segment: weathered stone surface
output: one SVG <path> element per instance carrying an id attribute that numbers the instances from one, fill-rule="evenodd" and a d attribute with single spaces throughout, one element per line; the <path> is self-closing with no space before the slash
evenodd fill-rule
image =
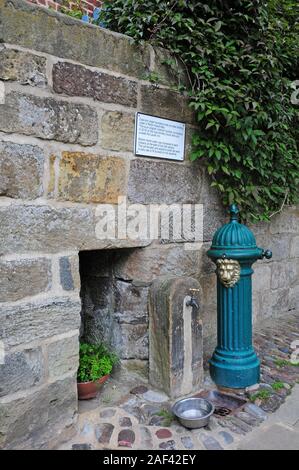
<path id="1" fill-rule="evenodd" d="M 0 338 L 6 345 L 11 347 L 37 340 L 72 331 L 78 327 L 79 329 L 81 304 L 80 300 L 76 301 L 72 301 L 67 299 L 57 299 L 50 303 L 46 303 L 38 305 L 31 304 L 27 304 L 23 306 L 7 307 L 0 307 L 0 318 L 2 318 L 0 325 Z"/>
<path id="2" fill-rule="evenodd" d="M 159 448 L 163 450 L 175 450 L 176 448 L 176 444 L 174 440 L 171 440 L 164 442 L 160 444 L 159 443 Z"/>
<path id="3" fill-rule="evenodd" d="M 19 0 L 1 0 L 0 6 L 2 22 L 0 29 L 0 41 L 14 44 L 18 44 L 24 47 L 51 54 L 55 56 L 73 60 L 88 65 L 104 68 L 131 76 L 142 77 L 149 66 L 150 58 L 149 47 L 137 47 L 130 38 L 96 26 L 88 25 L 64 15 L 48 10 L 39 8 Z"/>
<path id="4" fill-rule="evenodd" d="M 271 263 L 272 272 L 271 281 L 271 288 L 273 289 L 282 288 L 286 288 L 298 283 L 299 277 L 299 264 L 297 260 L 289 261 L 285 260 L 285 262 Z"/>
<path id="5" fill-rule="evenodd" d="M 102 444 L 108 444 L 112 435 L 114 428 L 114 427 L 112 424 L 108 423 L 105 423 L 98 425 L 95 430 L 95 432 L 98 442 Z"/>
<path id="6" fill-rule="evenodd" d="M 100 417 L 103 418 L 111 418 L 116 415 L 116 410 L 112 408 L 108 409 L 106 409 L 100 412 Z"/>
<path id="7" fill-rule="evenodd" d="M 112 333 L 113 337 L 112 340 L 112 344 L 115 349 L 118 353 L 121 359 L 148 359 L 148 326 L 143 324 L 138 324 L 134 325 L 128 324 L 114 324 L 113 327 L 114 331 Z"/>
<path id="8" fill-rule="evenodd" d="M 247 412 L 257 418 L 265 420 L 267 417 L 267 413 L 264 411 L 259 407 L 253 404 L 247 404 L 244 409 Z"/>
<path id="9" fill-rule="evenodd" d="M 261 311 L 262 316 L 267 317 L 278 315 L 280 315 L 284 312 L 288 311 L 290 307 L 289 289 L 278 289 L 266 291 L 261 294 L 261 301 L 260 305 Z"/>
<path id="10" fill-rule="evenodd" d="M 211 450 L 221 450 L 223 449 L 218 441 L 212 436 L 205 435 L 200 437 L 206 449 Z"/>
<path id="11" fill-rule="evenodd" d="M 130 427 L 132 426 L 132 422 L 130 418 L 128 417 L 120 417 L 119 421 L 119 425 L 122 427 Z"/>
<path id="12" fill-rule="evenodd" d="M 23 85 L 28 85 L 42 87 L 46 86 L 47 82 L 46 73 L 46 58 L 35 55 L 27 52 L 11 49 L 2 48 L 0 51 L 0 79 L 6 81 L 16 81 Z"/>
<path id="13" fill-rule="evenodd" d="M 83 152 L 63 152 L 60 162 L 60 170 L 58 186 L 59 199 L 79 202 L 108 203 L 117 203 L 119 197 L 126 194 L 127 172 L 127 166 L 125 160 L 118 157 L 103 157 L 99 155 L 82 153 Z"/>
<path id="14" fill-rule="evenodd" d="M 193 110 L 189 107 L 187 98 L 181 94 L 170 90 L 159 88 L 155 86 L 147 86 L 145 85 L 141 87 L 141 111 L 145 113 L 158 116 L 164 118 L 190 123 L 195 123 L 195 116 Z"/>
<path id="15" fill-rule="evenodd" d="M 51 384 L 36 392 L 26 395 L 22 398 L 11 400 L 7 398 L 0 399 L 0 448 L 11 449 L 19 447 L 21 443 L 25 446 L 28 441 L 27 449 L 30 449 L 33 441 L 35 448 L 47 446 L 47 442 L 59 432 L 73 423 L 75 414 L 77 407 L 77 394 L 75 377 L 71 377 Z M 43 435 L 46 429 L 45 438 Z"/>
<path id="16" fill-rule="evenodd" d="M 44 370 L 43 358 L 41 348 L 31 349 L 13 353 L 9 353 L 5 355 L 5 361 L 3 365 L 0 365 L 1 374 L 0 391 L 0 397 L 17 392 L 18 391 L 27 389 L 38 384 L 43 380 Z"/>
<path id="17" fill-rule="evenodd" d="M 91 444 L 73 444 L 72 446 L 72 450 L 91 450 L 92 448 Z"/>
<path id="18" fill-rule="evenodd" d="M 33 199 L 41 196 L 43 191 L 42 182 L 44 163 L 44 154 L 40 147 L 28 145 L 21 145 L 8 142 L 0 142 L 0 196 L 10 197 L 14 198 Z"/>
<path id="19" fill-rule="evenodd" d="M 35 259 L 29 259 L 9 261 L 1 261 L 0 257 L 0 276 L 1 280 L 0 287 L 0 302 L 14 301 L 19 300 L 25 297 L 35 295 L 50 289 L 51 285 L 51 264 L 50 260 L 41 258 Z"/>
<path id="20" fill-rule="evenodd" d="M 103 116 L 101 122 L 101 146 L 106 149 L 118 151 L 124 151 L 133 152 L 134 144 L 134 132 L 135 118 L 133 114 L 125 113 L 121 111 L 106 111 Z"/>
<path id="21" fill-rule="evenodd" d="M 150 349 L 150 370 L 149 379 L 152 384 L 162 389 L 171 397 L 186 395 L 199 389 L 203 380 L 202 355 L 202 324 L 198 308 L 186 307 L 186 301 L 190 296 L 190 289 L 199 289 L 198 282 L 194 279 L 186 277 L 163 276 L 154 280 L 150 290 L 149 305 L 149 313 L 150 323 L 149 327 Z"/>
<path id="22" fill-rule="evenodd" d="M 198 203 L 199 201 L 201 178 L 200 169 L 194 172 L 194 168 L 180 164 L 165 162 L 147 161 L 141 158 L 131 161 L 128 193 L 128 197 L 131 202 L 135 203 L 150 204 L 148 203 L 170 204 L 181 203 L 179 204 Z"/>
<path id="23" fill-rule="evenodd" d="M 145 449 L 148 450 L 153 448 L 153 442 L 151 434 L 148 428 L 143 426 L 142 425 L 139 429 L 141 440 L 141 449 Z"/>
<path id="24" fill-rule="evenodd" d="M 226 220 L 224 207 L 215 206 L 209 204 L 205 204 L 203 208 L 203 240 L 206 242 L 212 240 L 216 230 L 224 224 Z"/>
<path id="25" fill-rule="evenodd" d="M 150 282 L 158 276 L 174 273 L 178 276 L 197 276 L 200 268 L 199 261 L 199 252 L 185 250 L 183 245 L 175 245 L 177 246 L 163 247 L 159 246 L 154 248 L 150 247 L 144 249 L 128 250 L 124 252 L 118 263 L 115 267 L 115 276 L 125 280 L 137 280 L 146 282 Z"/>
<path id="26" fill-rule="evenodd" d="M 169 429 L 165 429 L 161 428 L 163 429 L 158 429 L 155 433 L 158 439 L 164 439 L 172 437 L 172 433 Z"/>
<path id="27" fill-rule="evenodd" d="M 225 431 L 220 431 L 219 434 L 223 439 L 226 445 L 227 445 L 231 444 L 234 440 L 233 436 L 229 433 Z"/>
<path id="28" fill-rule="evenodd" d="M 277 214 L 271 221 L 270 228 L 270 233 L 277 234 L 288 233 L 292 233 L 297 234 L 299 231 L 299 207 L 294 206 L 288 207 L 284 209 L 281 213 Z"/>
<path id="29" fill-rule="evenodd" d="M 71 96 L 80 96 L 89 97 L 101 102 L 117 104 L 132 107 L 137 107 L 137 82 L 134 81 L 100 72 L 93 71 L 80 65 L 64 62 L 59 62 L 53 66 L 53 88 L 56 93 L 62 93 Z"/>
<path id="30" fill-rule="evenodd" d="M 113 248 L 124 248 L 146 246 L 150 242 L 140 240 L 107 238 L 103 239 L 97 238 L 96 231 L 96 226 L 98 219 L 94 217 L 94 212 L 93 207 L 68 207 L 40 205 L 10 205 L 0 207 L 0 254 L 15 253 L 23 253 L 29 251 L 57 252 L 57 246 L 62 251 L 74 251 Z"/>
<path id="31" fill-rule="evenodd" d="M 98 138 L 98 127 L 96 111 L 90 106 L 83 104 L 77 104 L 46 97 L 42 97 L 16 92 L 11 92 L 5 98 L 5 103 L 0 105 L 0 130 L 5 132 L 12 133 L 12 132 L 30 135 L 47 140 L 56 140 L 61 142 L 76 143 L 83 145 L 92 145 L 96 143 Z"/>
<path id="32" fill-rule="evenodd" d="M 255 263 L 257 264 L 253 266 L 254 272 L 252 279 L 253 287 L 253 292 L 263 292 L 266 290 L 270 290 L 271 284 L 271 269 L 270 265 L 265 264 L 261 264 Z M 273 274 L 273 270 L 272 268 L 272 272 Z"/>
<path id="33" fill-rule="evenodd" d="M 173 62 L 174 59 L 172 54 L 168 51 L 162 48 L 158 47 L 153 47 L 154 51 L 154 66 L 152 71 L 156 76 L 159 83 L 169 86 L 177 87 L 181 85 L 188 85 L 190 84 L 186 70 L 185 66 L 176 58 L 174 67 L 170 67 L 167 63 L 169 60 Z"/>
<path id="34" fill-rule="evenodd" d="M 192 449 L 194 448 L 194 444 L 191 438 L 192 437 L 187 436 L 183 436 L 182 438 L 181 436 L 181 441 L 183 445 L 186 449 Z"/>
<path id="35" fill-rule="evenodd" d="M 283 261 L 289 257 L 290 251 L 290 241 L 288 236 L 287 234 L 283 236 L 279 235 L 274 235 L 269 239 L 268 237 L 266 243 L 268 244 L 263 246 L 266 248 L 270 248 L 273 253 L 273 256 L 272 261 Z"/>
<path id="36" fill-rule="evenodd" d="M 79 255 L 74 255 L 72 256 L 64 256 L 59 259 L 60 279 L 61 285 L 64 290 L 68 291 L 76 289 L 80 289 L 80 285 L 79 262 Z"/>
<path id="37" fill-rule="evenodd" d="M 114 283 L 114 305 L 115 311 L 114 316 L 118 322 L 135 324 L 142 323 L 147 323 L 148 319 L 148 310 L 147 306 L 148 300 L 148 287 L 137 287 L 132 284 L 133 283 L 116 280 Z"/>
<path id="38" fill-rule="evenodd" d="M 290 256 L 293 257 L 299 257 L 299 236 L 295 236 L 297 237 L 293 237 L 291 240 Z"/>
<path id="39" fill-rule="evenodd" d="M 135 441 L 135 432 L 129 429 L 124 429 L 120 431 L 118 437 L 118 445 L 121 446 L 128 447 L 132 447 L 132 446 Z"/>
<path id="40" fill-rule="evenodd" d="M 69 338 L 65 338 L 56 342 L 49 344 L 48 349 L 48 365 L 49 375 L 50 379 L 56 378 L 72 371 L 76 373 L 78 368 L 79 348 L 79 342 L 78 335 Z"/>

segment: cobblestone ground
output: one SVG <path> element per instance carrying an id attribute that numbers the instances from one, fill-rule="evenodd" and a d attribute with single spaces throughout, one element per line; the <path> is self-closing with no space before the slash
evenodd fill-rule
<path id="1" fill-rule="evenodd" d="M 229 400 L 215 410 L 224 416 L 214 414 L 211 418 L 208 427 L 192 430 L 182 427 L 171 415 L 171 403 L 166 395 L 145 385 L 136 386 L 113 406 L 100 406 L 93 410 L 84 412 L 79 415 L 77 436 L 59 448 L 64 449 L 144 449 L 185 450 L 200 449 L 205 450 L 236 449 L 249 433 L 271 416 L 272 422 L 276 411 L 291 392 L 294 385 L 299 382 L 299 367 L 290 362 L 297 342 L 299 349 L 299 314 L 293 313 L 282 318 L 272 319 L 264 324 L 254 336 L 254 344 L 261 361 L 261 383 L 242 391 L 229 391 Z M 207 375 L 204 384 L 204 393 L 218 393 L 212 381 Z M 234 410 L 227 414 L 231 403 Z M 227 390 L 222 397 L 227 398 Z"/>

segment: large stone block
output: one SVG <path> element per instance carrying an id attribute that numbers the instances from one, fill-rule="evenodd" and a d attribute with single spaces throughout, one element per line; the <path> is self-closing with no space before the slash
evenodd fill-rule
<path id="1" fill-rule="evenodd" d="M 279 262 L 275 263 L 271 263 L 272 272 L 271 281 L 271 289 L 283 288 L 287 288 L 297 283 L 299 284 L 299 265 L 296 260 L 290 261 L 286 260 Z"/>
<path id="2" fill-rule="evenodd" d="M 18 133 L 32 136 L 48 140 L 56 140 L 61 142 L 76 143 L 83 145 L 92 145 L 97 143 L 98 135 L 98 131 L 97 112 L 91 107 L 84 104 L 77 104 L 46 97 L 41 97 L 15 92 L 11 92 L 5 96 L 5 100 L 4 104 L 0 104 L 0 130 L 9 133 Z"/>
<path id="3" fill-rule="evenodd" d="M 134 77 L 144 78 L 145 71 L 149 69 L 150 59 L 150 51 L 148 47 L 137 47 L 131 38 L 94 26 L 85 24 L 68 16 L 31 5 L 21 0 L 0 0 L 0 15 L 2 19 L 0 27 L 0 42 L 6 42 L 12 44 L 17 44 L 27 48 L 51 54 L 55 56 L 73 60 L 87 65 L 104 68 Z"/>
<path id="4" fill-rule="evenodd" d="M 134 130 L 135 118 L 133 114 L 126 113 L 119 111 L 108 111 L 104 113 L 101 122 L 101 146 L 106 149 L 120 151 L 124 151 L 133 152 L 134 142 Z"/>
<path id="5" fill-rule="evenodd" d="M 49 377 L 51 380 L 73 371 L 76 373 L 78 368 L 79 354 L 79 344 L 78 333 L 74 336 L 65 338 L 55 342 L 48 344 L 48 363 Z"/>
<path id="6" fill-rule="evenodd" d="M 200 271 L 200 252 L 185 250 L 183 244 L 167 246 L 149 247 L 144 249 L 128 250 L 122 254 L 115 267 L 115 275 L 120 278 L 126 280 L 136 280 L 149 283 L 158 276 L 169 274 L 174 272 L 179 276 L 197 276 Z"/>
<path id="7" fill-rule="evenodd" d="M 48 448 L 50 439 L 62 433 L 73 424 L 77 408 L 77 398 L 76 381 L 75 377 L 70 377 L 63 380 L 55 382 L 35 392 L 33 391 L 24 395 L 22 398 L 10 399 L 8 398 L 0 399 L 0 448 L 7 449 L 31 449 Z"/>
<path id="8" fill-rule="evenodd" d="M 51 288 L 52 277 L 51 272 L 51 260 L 41 258 L 35 259 L 29 259 L 9 261 L 2 261 L 0 257 L 0 276 L 1 280 L 0 287 L 0 302 L 14 301 L 19 300 L 25 297 L 35 295 L 47 291 Z"/>
<path id="9" fill-rule="evenodd" d="M 261 247 L 265 248 L 263 247 L 268 248 L 272 251 L 273 255 L 272 261 L 282 261 L 288 259 L 290 254 L 290 241 L 289 236 L 290 235 L 286 234 L 282 236 L 280 235 L 271 235 L 273 236 L 264 241 L 268 244 Z"/>
<path id="10" fill-rule="evenodd" d="M 47 83 L 46 70 L 46 58 L 38 56 L 28 52 L 11 49 L 2 48 L 0 51 L 0 79 L 6 81 L 16 81 L 21 84 L 41 87 L 45 87 Z"/>
<path id="11" fill-rule="evenodd" d="M 155 115 L 160 117 L 193 124 L 195 123 L 195 115 L 193 111 L 189 106 L 188 99 L 183 95 L 174 91 L 163 88 L 158 88 L 155 86 L 149 86 L 143 85 L 141 88 L 141 111 L 148 114 Z"/>
<path id="12" fill-rule="evenodd" d="M 41 339 L 49 338 L 56 335 L 72 331 L 80 326 L 80 317 L 81 303 L 79 299 L 77 300 L 59 299 L 55 299 L 51 302 L 45 302 L 38 305 L 34 304 L 17 305 L 13 307 L 0 307 L 0 338 L 4 343 L 5 346 L 13 347 L 33 341 Z"/>
<path id="13" fill-rule="evenodd" d="M 202 323 L 198 308 L 187 305 L 187 301 L 191 299 L 192 289 L 199 289 L 199 284 L 195 279 L 170 276 L 166 276 L 155 279 L 150 290 L 149 310 L 150 314 L 149 334 L 150 350 L 150 380 L 152 384 L 161 388 L 172 397 L 176 397 L 191 393 L 200 387 L 203 377 L 202 361 L 203 357 L 202 340 Z M 193 293 L 199 302 L 199 293 Z"/>
<path id="14" fill-rule="evenodd" d="M 0 365 L 1 380 L 0 385 L 0 397 L 20 391 L 23 391 L 31 387 L 39 385 L 42 381 L 44 377 L 44 373 L 45 369 L 44 365 L 44 361 L 41 348 L 35 349 L 26 349 L 22 351 L 11 353 L 8 352 L 5 356 L 4 360 L 4 364 Z"/>
<path id="15" fill-rule="evenodd" d="M 199 203 L 199 199 L 201 183 L 201 176 L 200 169 L 187 166 L 175 163 L 151 161 L 144 160 L 143 158 L 137 158 L 131 162 L 129 179 L 128 196 L 130 201 L 134 203 L 151 204 L 149 203 L 168 204 L 173 204 L 178 203 L 182 204 L 195 203 Z"/>
<path id="16" fill-rule="evenodd" d="M 136 324 L 147 323 L 148 319 L 148 287 L 136 286 L 132 283 L 119 280 L 114 280 L 114 318 L 117 318 L 119 323 L 125 323 Z"/>
<path id="17" fill-rule="evenodd" d="M 270 290 L 271 286 L 271 269 L 270 265 L 256 263 L 253 267 L 254 272 L 252 280 L 253 286 L 253 291 L 256 292 L 264 292 L 262 291 Z"/>
<path id="18" fill-rule="evenodd" d="M 149 240 L 119 239 L 114 237 L 108 238 L 100 238 L 96 231 L 98 220 L 97 216 L 95 217 L 94 207 L 78 206 L 67 207 L 42 205 L 16 205 L 0 206 L 0 254 L 21 253 L 32 251 L 38 251 L 56 253 L 58 247 L 61 252 L 65 251 L 96 250 L 117 248 L 125 248 L 145 246 L 149 245 Z"/>
<path id="19" fill-rule="evenodd" d="M 117 157 L 103 157 L 99 155 L 76 152 L 63 152 L 60 162 L 60 169 L 58 185 L 58 189 L 59 199 L 71 201 L 101 203 L 117 203 L 119 197 L 126 194 L 127 178 L 127 165 L 125 160 Z"/>
<path id="20" fill-rule="evenodd" d="M 268 290 L 260 294 L 260 313 L 259 317 L 262 318 L 281 315 L 287 312 L 291 308 L 290 305 L 289 288 L 284 288 L 282 289 Z"/>
<path id="21" fill-rule="evenodd" d="M 203 237 L 204 241 L 211 241 L 217 229 L 223 225 L 226 221 L 225 209 L 221 205 L 220 207 L 215 205 L 204 204 L 203 211 Z"/>
<path id="22" fill-rule="evenodd" d="M 71 96 L 78 96 L 89 97 L 101 102 L 117 104 L 135 108 L 137 105 L 137 82 L 134 81 L 100 72 L 93 71 L 80 65 L 64 62 L 59 62 L 53 66 L 53 88 L 56 93 L 62 93 Z"/>
<path id="23" fill-rule="evenodd" d="M 299 206 L 291 206 L 293 207 L 288 207 L 284 209 L 281 213 L 277 214 L 271 221 L 270 227 L 270 231 L 272 234 L 289 233 L 293 233 L 297 234 L 299 231 Z"/>
<path id="24" fill-rule="evenodd" d="M 137 359 L 141 360 L 144 359 L 148 359 L 149 354 L 148 351 L 148 326 L 144 324 L 124 324 L 114 323 L 113 328 L 113 332 L 112 347 L 117 353 L 121 359 Z"/>
<path id="25" fill-rule="evenodd" d="M 299 236 L 298 236 L 291 238 L 290 256 L 293 258 L 298 258 L 299 256 Z"/>
<path id="26" fill-rule="evenodd" d="M 28 145 L 21 145 L 8 142 L 0 142 L 0 195 L 13 198 L 34 199 L 41 196 L 43 192 L 42 182 L 44 167 L 44 154 L 40 147 Z"/>

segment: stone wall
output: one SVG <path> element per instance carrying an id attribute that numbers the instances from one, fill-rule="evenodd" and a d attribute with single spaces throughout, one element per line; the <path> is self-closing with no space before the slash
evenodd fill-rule
<path id="1" fill-rule="evenodd" d="M 200 281 L 204 342 L 204 351 L 207 357 L 215 344 L 216 310 L 215 280 L 214 268 L 205 255 L 214 231 L 225 219 L 225 213 L 200 164 L 188 162 L 194 118 L 185 98 L 173 90 L 179 80 L 184 80 L 184 72 L 173 77 L 163 62 L 167 54 L 148 45 L 138 48 L 126 37 L 17 0 L 0 0 L 0 270 L 1 276 L 0 299 L 0 338 L 5 348 L 5 362 L 0 367 L 0 448 L 52 448 L 62 435 L 71 434 L 77 411 L 76 378 L 81 302 L 80 296 L 79 253 L 87 250 L 125 249 L 129 255 L 121 258 L 115 275 L 125 299 L 130 299 L 132 287 L 148 287 L 157 276 L 168 274 L 194 277 Z M 95 234 L 97 203 L 117 203 L 118 196 L 126 196 L 131 203 L 204 203 L 204 245 L 200 251 L 186 251 L 182 243 L 117 240 L 99 240 Z M 299 289 L 298 270 L 298 209 L 290 207 L 275 217 L 270 225 L 262 224 L 253 228 L 260 244 L 274 251 L 273 260 L 257 264 L 254 286 L 255 321 L 274 314 L 282 314 L 298 306 Z M 135 157 L 133 151 L 134 118 L 137 111 L 183 121 L 187 124 L 186 160 L 181 163 Z M 137 344 L 148 334 L 136 321 L 135 314 L 128 314 L 125 324 L 131 330 Z M 152 73 L 159 75 L 159 85 L 153 85 L 149 79 Z M 125 353 L 129 343 L 125 341 L 120 352 L 126 360 Z M 138 360 L 148 362 L 144 350 Z M 147 310 L 140 312 L 146 318 Z"/>

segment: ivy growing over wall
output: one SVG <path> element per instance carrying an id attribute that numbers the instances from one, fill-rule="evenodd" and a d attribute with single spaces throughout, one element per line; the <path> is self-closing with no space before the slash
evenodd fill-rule
<path id="1" fill-rule="evenodd" d="M 203 160 L 211 177 L 211 185 L 217 187 L 225 207 L 233 201 L 239 204 L 246 219 L 253 221 L 267 220 L 285 205 L 298 202 L 299 165 L 298 150 L 298 119 L 299 105 L 291 103 L 292 81 L 299 79 L 298 48 L 299 41 L 298 22 L 299 11 L 297 0 L 212 0 L 208 2 L 200 2 L 189 0 L 105 0 L 101 20 L 108 28 L 131 36 L 138 42 L 145 40 L 168 49 L 173 53 L 174 60 L 169 62 L 169 67 L 174 67 L 178 60 L 184 65 L 189 79 L 189 86 L 181 86 L 181 91 L 189 95 L 191 105 L 195 110 L 200 130 L 194 137 L 194 150 L 190 158 Z"/>

